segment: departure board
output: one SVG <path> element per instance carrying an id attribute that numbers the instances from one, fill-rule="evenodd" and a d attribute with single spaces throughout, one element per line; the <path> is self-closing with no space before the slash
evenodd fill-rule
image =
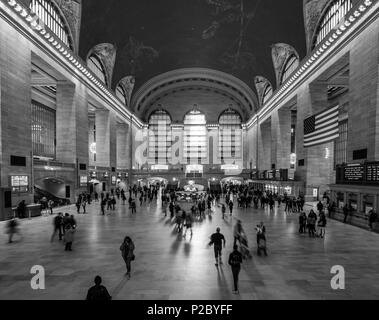
<path id="1" fill-rule="evenodd" d="M 379 162 L 374 162 L 372 163 L 367 163 L 366 166 L 366 181 L 369 182 L 379 182 Z"/>
<path id="2" fill-rule="evenodd" d="M 355 165 L 350 165 L 345 167 L 344 170 L 344 180 L 350 182 L 354 182 L 363 181 L 364 179 L 364 166 L 360 164 L 353 164 Z"/>

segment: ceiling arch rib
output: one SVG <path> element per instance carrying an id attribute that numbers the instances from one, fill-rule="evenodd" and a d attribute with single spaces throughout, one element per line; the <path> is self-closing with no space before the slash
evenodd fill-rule
<path id="1" fill-rule="evenodd" d="M 253 114 L 258 109 L 258 100 L 254 92 L 242 81 L 228 74 L 215 70 L 199 68 L 194 69 L 190 68 L 176 70 L 163 74 L 152 79 L 146 83 L 137 91 L 132 100 L 132 105 L 134 109 L 140 116 L 163 96 L 169 94 L 174 91 L 193 90 L 201 88 L 208 91 L 212 91 L 218 94 L 226 95 L 244 110 L 244 114 L 248 116 Z"/>

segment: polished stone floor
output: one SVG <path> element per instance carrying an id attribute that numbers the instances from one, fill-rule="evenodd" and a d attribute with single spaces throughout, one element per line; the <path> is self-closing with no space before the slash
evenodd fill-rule
<path id="1" fill-rule="evenodd" d="M 78 229 L 72 252 L 65 252 L 62 244 L 57 240 L 50 244 L 53 217 L 42 217 L 21 222 L 22 239 L 7 245 L 7 236 L 2 232 L 0 236 L 0 299 L 84 299 L 94 277 L 99 274 L 114 299 L 182 299 L 186 300 L 225 299 L 379 299 L 379 235 L 335 221 L 328 221 L 327 235 L 325 239 L 311 238 L 297 234 L 297 214 L 286 215 L 281 208 L 271 212 L 267 210 L 236 210 L 235 216 L 241 219 L 248 234 L 251 247 L 255 248 L 255 235 L 254 226 L 261 221 L 266 222 L 269 257 L 258 257 L 254 250 L 252 259 L 244 263 L 240 277 L 240 295 L 232 294 L 232 275 L 229 265 L 218 269 L 214 266 L 213 249 L 208 247 L 209 237 L 219 225 L 227 240 L 227 254 L 231 250 L 234 219 L 222 221 L 219 208 L 202 222 L 195 223 L 193 239 L 184 239 L 173 231 L 174 225 L 163 215 L 159 202 L 137 207 L 137 215 L 131 215 L 127 206 L 117 205 L 117 211 L 103 217 L 99 213 L 99 204 L 88 206 L 89 215 L 77 215 Z M 134 239 L 136 260 L 132 266 L 132 276 L 129 281 L 124 277 L 125 267 L 119 249 L 124 235 L 129 235 Z M 44 266 L 46 274 L 46 290 L 31 290 L 30 281 L 32 277 L 29 271 L 34 264 Z M 334 265 L 344 266 L 346 274 L 346 290 L 333 291 L 329 283 L 333 275 L 329 272 Z M 75 213 L 75 208 L 69 208 L 66 212 Z M 0 226 L 4 230 L 4 222 Z"/>

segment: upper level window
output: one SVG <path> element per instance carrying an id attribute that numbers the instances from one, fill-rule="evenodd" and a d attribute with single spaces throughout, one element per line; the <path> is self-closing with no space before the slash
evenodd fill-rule
<path id="1" fill-rule="evenodd" d="M 272 96 L 273 92 L 272 86 L 271 85 L 267 85 L 263 94 L 262 104 L 263 103 L 264 105 L 271 96 Z"/>
<path id="2" fill-rule="evenodd" d="M 150 117 L 149 122 L 148 151 L 149 155 L 148 157 L 150 161 L 155 164 L 166 164 L 170 163 L 171 157 L 171 120 L 170 116 L 166 111 L 162 110 L 155 111 Z"/>
<path id="3" fill-rule="evenodd" d="M 118 85 L 116 88 L 116 96 L 126 105 L 127 105 L 127 101 L 125 91 L 121 85 Z"/>
<path id="4" fill-rule="evenodd" d="M 202 164 L 207 158 L 207 138 L 206 119 L 204 114 L 197 110 L 193 110 L 186 115 L 184 121 L 184 143 L 183 158 L 185 158 L 189 164 Z"/>
<path id="5" fill-rule="evenodd" d="M 87 64 L 88 68 L 105 84 L 106 84 L 106 82 L 105 71 L 101 62 L 97 56 L 93 55 L 88 59 Z"/>
<path id="6" fill-rule="evenodd" d="M 242 155 L 242 120 L 240 116 L 235 110 L 229 109 L 224 112 L 220 117 L 219 122 L 219 156 L 221 160 L 241 159 Z"/>
<path id="7" fill-rule="evenodd" d="M 287 63 L 286 63 L 282 73 L 282 79 L 281 83 L 284 83 L 291 74 L 298 68 L 299 64 L 299 59 L 294 55 L 292 55 L 287 61 Z"/>
<path id="8" fill-rule="evenodd" d="M 69 30 L 66 24 L 64 19 L 60 13 L 59 10 L 53 2 L 48 0 L 32 0 L 30 6 L 31 11 L 35 13 L 43 22 L 64 44 L 73 49 L 72 41 L 69 35 Z"/>
<path id="9" fill-rule="evenodd" d="M 318 28 L 317 33 L 315 40 L 314 46 L 317 46 L 321 42 L 322 42 L 325 37 L 344 19 L 345 15 L 349 12 L 352 7 L 352 0 L 334 0 L 324 15 Z"/>

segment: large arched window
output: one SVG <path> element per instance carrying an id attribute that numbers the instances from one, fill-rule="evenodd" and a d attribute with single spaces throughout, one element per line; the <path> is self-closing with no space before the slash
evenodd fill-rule
<path id="1" fill-rule="evenodd" d="M 262 101 L 263 106 L 272 95 L 273 94 L 273 90 L 271 85 L 267 85 L 264 91 Z"/>
<path id="2" fill-rule="evenodd" d="M 87 63 L 88 68 L 105 84 L 107 84 L 106 81 L 105 71 L 103 66 L 100 60 L 97 56 L 93 55 L 91 55 L 88 60 Z"/>
<path id="3" fill-rule="evenodd" d="M 282 85 L 294 71 L 298 68 L 299 64 L 299 59 L 294 55 L 292 55 L 287 61 L 283 69 L 281 80 Z"/>
<path id="4" fill-rule="evenodd" d="M 158 110 L 151 114 L 149 121 L 149 126 L 148 143 L 149 153 L 148 157 L 149 159 L 149 163 L 160 164 L 167 164 L 171 162 L 171 146 L 172 142 L 171 125 L 171 120 L 170 116 L 166 111 L 162 110 Z"/>
<path id="5" fill-rule="evenodd" d="M 314 47 L 321 43 L 326 36 L 343 20 L 347 13 L 351 10 L 352 6 L 352 0 L 336 0 L 331 3 L 323 17 L 318 27 L 314 43 Z"/>
<path id="6" fill-rule="evenodd" d="M 70 37 L 69 29 L 65 22 L 65 21 L 61 14 L 59 10 L 53 2 L 48 0 L 32 0 L 30 6 L 31 11 L 35 13 L 43 22 L 62 42 L 73 50 L 72 40 Z"/>
<path id="7" fill-rule="evenodd" d="M 126 106 L 127 104 L 126 94 L 125 91 L 121 85 L 118 85 L 116 88 L 116 95 Z"/>
<path id="8" fill-rule="evenodd" d="M 207 137 L 206 122 L 205 115 L 199 111 L 193 110 L 186 115 L 184 121 L 184 141 L 183 158 L 187 160 L 187 163 L 192 164 L 202 164 L 207 158 Z"/>
<path id="9" fill-rule="evenodd" d="M 222 113 L 219 119 L 219 157 L 221 161 L 239 159 L 242 157 L 242 121 L 241 117 L 235 110 L 229 109 Z"/>

